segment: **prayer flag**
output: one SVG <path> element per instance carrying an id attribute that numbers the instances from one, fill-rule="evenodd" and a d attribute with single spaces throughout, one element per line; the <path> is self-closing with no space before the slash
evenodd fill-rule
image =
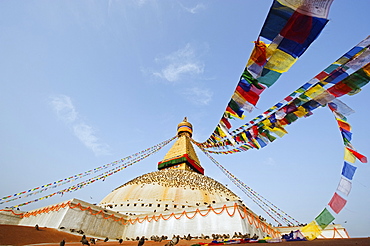
<path id="1" fill-rule="evenodd" d="M 334 110 L 341 114 L 345 116 L 349 116 L 350 114 L 354 113 L 354 110 L 340 100 L 338 99 L 334 99 L 333 101 L 329 103 L 329 108 L 330 106 L 331 110 Z"/>
<path id="2" fill-rule="evenodd" d="M 259 100 L 259 97 L 255 92 L 251 91 L 246 91 L 244 90 L 238 85 L 236 89 L 236 90 L 239 94 L 239 95 L 243 97 L 245 101 L 247 101 L 252 104 L 255 105 L 256 105 L 258 100 Z"/>
<path id="3" fill-rule="evenodd" d="M 337 122 L 340 128 L 345 130 L 349 132 L 351 131 L 351 127 L 348 123 L 343 120 L 339 119 L 337 119 Z"/>
<path id="4" fill-rule="evenodd" d="M 352 88 L 345 84 L 341 81 L 328 89 L 328 92 L 335 96 L 335 97 L 339 97 L 347 94 L 353 90 Z"/>
<path id="5" fill-rule="evenodd" d="M 337 188 L 337 190 L 341 192 L 347 196 L 348 196 L 350 192 L 352 187 L 352 183 L 348 180 L 342 177 Z"/>
<path id="6" fill-rule="evenodd" d="M 323 230 L 335 219 L 333 215 L 325 208 L 324 209 L 315 219 L 315 220 L 317 223 L 321 228 Z"/>
<path id="7" fill-rule="evenodd" d="M 254 42 L 255 44 L 254 48 L 250 57 L 250 61 L 251 60 L 257 64 L 257 65 L 262 66 L 266 63 L 266 44 L 263 42 L 258 40 Z"/>
<path id="8" fill-rule="evenodd" d="M 345 147 L 344 156 L 344 160 L 351 163 L 355 163 L 356 159 L 354 155 L 350 152 L 348 148 Z"/>
<path id="9" fill-rule="evenodd" d="M 321 233 L 322 230 L 321 229 L 318 225 L 315 220 L 300 229 L 301 231 L 308 240 L 313 240 L 317 238 Z"/>
<path id="10" fill-rule="evenodd" d="M 340 130 L 343 138 L 344 139 L 350 142 L 352 138 L 352 134 L 351 132 L 341 128 Z"/>
<path id="11" fill-rule="evenodd" d="M 344 162 L 344 165 L 342 171 L 342 175 L 347 178 L 347 179 L 352 180 L 352 179 L 357 168 L 357 167 L 354 166 L 346 162 Z"/>
<path id="12" fill-rule="evenodd" d="M 338 214 L 343 208 L 345 205 L 347 201 L 336 193 L 335 192 L 331 200 L 328 205 L 332 208 L 334 212 Z"/>
<path id="13" fill-rule="evenodd" d="M 347 148 L 345 148 L 349 150 L 348 151 L 352 153 L 359 161 L 363 163 L 367 163 L 367 157 L 362 155 L 359 153 L 351 149 Z"/>
<path id="14" fill-rule="evenodd" d="M 228 119 L 227 119 L 224 117 L 222 117 L 221 122 L 219 123 L 221 123 L 228 129 L 232 128 L 231 127 L 231 124 L 229 123 Z"/>

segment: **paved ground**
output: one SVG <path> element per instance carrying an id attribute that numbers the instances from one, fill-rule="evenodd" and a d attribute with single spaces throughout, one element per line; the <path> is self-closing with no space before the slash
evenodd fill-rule
<path id="1" fill-rule="evenodd" d="M 77 235 L 64 232 L 49 228 L 42 228 L 38 231 L 33 227 L 6 225 L 0 225 L 0 245 L 27 245 L 58 246 L 60 242 L 63 238 L 66 242 L 65 246 L 72 245 L 81 245 L 80 238 L 81 240 L 81 235 Z M 276 243 L 280 246 L 321 246 L 325 245 L 346 246 L 356 245 L 361 246 L 365 245 L 370 246 L 370 238 L 352 238 L 348 239 L 319 239 L 311 241 L 291 242 Z M 190 241 L 182 240 L 176 246 L 190 246 L 199 242 L 206 243 L 211 242 L 211 240 L 203 240 L 195 239 Z M 98 241 L 96 245 L 99 246 L 111 246 L 120 245 L 119 241 L 110 239 L 108 242 Z M 163 246 L 169 241 L 156 242 L 150 241 L 146 241 L 144 246 Z M 137 246 L 138 242 L 134 241 L 124 241 L 121 245 L 124 246 Z M 246 246 L 250 243 L 242 245 Z"/>

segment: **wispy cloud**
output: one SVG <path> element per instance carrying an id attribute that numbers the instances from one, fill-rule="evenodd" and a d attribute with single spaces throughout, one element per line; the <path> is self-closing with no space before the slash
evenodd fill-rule
<path id="1" fill-rule="evenodd" d="M 186 7 L 182 5 L 180 6 L 188 12 L 194 14 L 198 13 L 201 10 L 205 9 L 205 5 L 201 3 L 199 3 L 194 7 Z"/>
<path id="2" fill-rule="evenodd" d="M 159 71 L 153 72 L 153 75 L 164 79 L 168 81 L 173 82 L 178 81 L 183 76 L 187 75 L 202 74 L 204 70 L 204 64 L 198 60 L 195 51 L 194 47 L 193 47 L 188 43 L 182 48 L 162 58 L 157 58 L 156 61 L 158 63 L 163 63 L 164 67 Z"/>
<path id="3" fill-rule="evenodd" d="M 75 107 L 72 102 L 71 98 L 65 95 L 61 95 L 57 96 L 51 96 L 51 104 L 59 119 L 65 122 L 68 126 L 72 128 L 74 134 L 85 146 L 93 151 L 95 155 L 99 156 L 100 155 L 106 155 L 110 154 L 108 144 L 102 143 L 96 135 L 96 130 L 91 126 L 87 124 L 82 120 L 81 120 L 77 111 Z"/>
<path id="4" fill-rule="evenodd" d="M 264 162 L 266 165 L 271 166 L 275 166 L 276 164 L 276 163 L 275 159 L 274 159 L 270 157 L 268 157 Z"/>
<path id="5" fill-rule="evenodd" d="M 204 89 L 197 87 L 192 87 L 194 88 L 190 88 L 186 89 L 184 93 L 183 93 L 189 101 L 195 104 L 200 105 L 208 105 L 211 100 L 212 100 L 213 92 L 208 89 Z"/>

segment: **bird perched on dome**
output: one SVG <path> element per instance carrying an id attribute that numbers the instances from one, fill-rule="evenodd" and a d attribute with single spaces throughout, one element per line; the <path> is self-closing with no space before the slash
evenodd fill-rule
<path id="1" fill-rule="evenodd" d="M 65 240 L 63 239 L 60 243 L 59 245 L 62 246 L 66 245 L 65 244 Z"/>
<path id="2" fill-rule="evenodd" d="M 145 242 L 145 238 L 146 237 L 142 236 L 139 241 L 138 244 L 138 246 L 142 246 Z"/>
<path id="3" fill-rule="evenodd" d="M 90 246 L 90 244 L 86 238 L 87 237 L 83 237 L 80 242 L 83 244 L 81 245 L 86 245 Z"/>

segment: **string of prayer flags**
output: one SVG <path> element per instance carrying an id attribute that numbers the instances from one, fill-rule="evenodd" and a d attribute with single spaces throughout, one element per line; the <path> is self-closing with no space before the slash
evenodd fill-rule
<path id="1" fill-rule="evenodd" d="M 346 90 L 349 96 L 358 92 L 360 88 L 368 83 L 370 79 L 370 65 L 363 61 L 370 61 L 370 53 L 369 49 L 370 41 L 370 35 L 325 69 L 308 82 L 307 82 L 292 93 L 263 113 L 242 126 L 228 133 L 231 125 L 228 119 L 224 118 L 209 139 L 204 143 L 196 143 L 206 149 L 213 148 L 212 153 L 227 149 L 228 151 L 219 154 L 227 154 L 240 152 L 249 149 L 241 146 L 246 144 L 254 148 L 259 149 L 263 146 L 286 134 L 285 126 L 289 125 L 300 118 L 305 118 L 311 116 L 316 108 L 322 107 L 328 104 L 331 107 L 336 107 L 336 113 L 340 119 L 342 114 L 342 116 L 352 114 L 353 110 L 335 98 L 341 95 L 336 92 L 345 85 L 356 89 Z M 350 144 L 352 136 L 349 125 L 345 121 L 345 117 L 337 122 L 341 125 L 341 133 L 343 138 L 347 143 L 347 147 L 354 151 Z M 342 81 L 338 81 L 333 85 L 334 80 L 329 83 L 324 81 L 329 77 L 335 79 L 336 74 L 338 70 L 345 71 L 345 77 Z M 353 156 L 357 156 L 361 161 L 367 160 L 357 152 L 352 152 L 348 150 L 346 154 L 349 161 L 353 161 Z M 343 85 L 338 87 L 334 91 L 333 86 L 337 86 L 338 84 Z M 263 139 L 263 143 L 255 138 Z M 247 135 L 251 131 L 251 136 Z"/>
<path id="2" fill-rule="evenodd" d="M 327 226 L 335 219 L 333 215 L 330 213 L 328 209 L 324 208 L 324 210 L 311 222 L 305 226 L 300 229 L 301 233 L 304 235 L 307 240 L 312 240 L 316 239 Z"/>
<path id="3" fill-rule="evenodd" d="M 139 151 L 140 155 L 136 154 L 130 156 L 134 156 L 134 158 L 128 158 L 129 160 L 120 165 L 114 168 L 96 176 L 87 180 L 81 182 L 69 187 L 53 193 L 34 200 L 13 206 L 11 207 L 18 207 L 22 206 L 55 196 L 56 195 L 62 195 L 67 192 L 72 192 L 83 188 L 88 185 L 93 183 L 99 180 L 104 180 L 108 177 L 118 172 L 123 170 L 129 166 L 141 161 L 146 158 L 157 152 L 161 149 L 166 145 L 175 139 L 177 137 L 173 137 L 170 139 L 162 142 L 152 147 L 140 152 Z M 49 189 L 58 187 L 63 184 L 55 184 L 55 185 L 42 189 L 37 189 L 33 192 L 23 196 L 20 196 L 0 202 L 0 204 L 13 201 L 21 198 L 30 197 L 28 196 L 39 194 Z M 107 166 L 111 166 L 109 163 Z M 121 159 L 119 162 L 124 159 Z M 126 160 L 127 158 L 123 158 Z"/>
<path id="4" fill-rule="evenodd" d="M 252 189 L 239 179 L 231 173 L 208 153 L 207 151 L 200 147 L 203 152 L 221 171 L 244 193 L 250 198 L 264 211 L 276 222 L 280 224 L 279 220 L 287 225 L 300 224 L 299 222 L 280 209 L 275 205 L 269 201 Z M 189 139 L 194 142 L 191 138 Z"/>
<path id="5" fill-rule="evenodd" d="M 350 142 L 352 138 L 351 127 L 347 121 L 346 116 L 353 112 L 353 110 L 339 100 L 336 99 L 331 102 L 328 105 L 330 109 L 333 113 L 338 123 L 339 128 L 342 135 L 345 148 L 344 165 L 342 169 L 342 176 L 338 185 L 337 190 L 329 202 L 328 205 L 334 213 L 338 214 L 344 207 L 346 205 L 347 201 L 343 196 L 348 196 L 352 188 L 352 184 L 351 181 L 357 168 L 346 161 L 353 163 L 356 161 L 356 158 L 365 164 L 367 162 L 367 158 L 352 149 L 346 146 L 352 146 Z M 314 222 L 320 226 L 322 231 L 336 218 L 331 214 L 327 208 L 323 208 L 325 209 L 316 217 Z M 312 228 L 309 229 L 305 227 L 301 230 L 310 240 L 315 238 L 319 235 L 318 230 L 316 234 L 312 232 Z M 342 196 L 338 194 L 338 192 L 344 195 Z M 310 226 L 313 227 L 312 223 Z"/>
<path id="6" fill-rule="evenodd" d="M 316 38 L 317 38 L 328 21 L 328 13 L 333 0 L 315 0 L 317 1 L 305 0 L 295 2 L 284 0 L 274 0 L 260 33 L 256 41 L 254 41 L 254 47 L 252 51 L 242 75 L 221 119 L 220 123 L 225 125 L 228 130 L 232 127 L 228 119 L 244 119 L 244 112 L 246 111 L 250 113 L 259 101 L 260 95 L 267 87 L 270 87 L 277 81 L 281 74 L 287 71 L 307 49 Z M 216 126 L 214 133 L 218 131 Z M 211 137 L 212 133 L 208 140 L 212 141 Z"/>

